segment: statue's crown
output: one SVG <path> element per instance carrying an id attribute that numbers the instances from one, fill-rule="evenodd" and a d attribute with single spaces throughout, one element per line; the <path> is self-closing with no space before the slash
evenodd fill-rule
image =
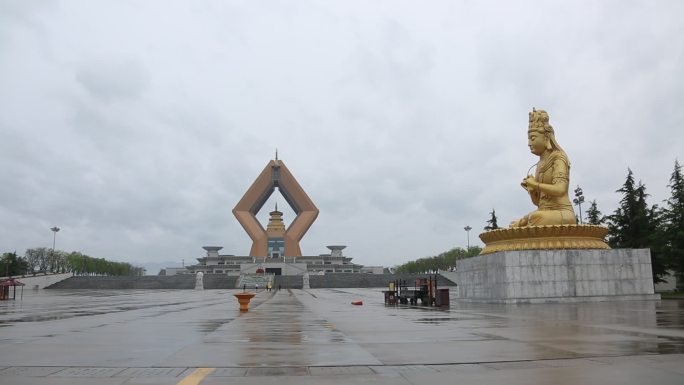
<path id="1" fill-rule="evenodd" d="M 545 132 L 549 131 L 553 133 L 553 129 L 549 123 L 549 116 L 547 112 L 543 110 L 537 110 L 533 106 L 533 110 L 529 114 L 529 130 L 539 130 Z"/>

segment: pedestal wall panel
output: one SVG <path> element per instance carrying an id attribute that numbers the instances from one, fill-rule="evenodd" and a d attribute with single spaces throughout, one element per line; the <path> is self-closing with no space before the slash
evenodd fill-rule
<path id="1" fill-rule="evenodd" d="M 457 283 L 461 299 L 476 301 L 512 303 L 535 302 L 561 302 L 649 299 L 659 299 L 659 295 L 654 294 L 654 288 L 652 280 L 650 249 L 613 249 L 611 250 L 539 250 L 505 251 L 483 255 L 457 262 Z"/>

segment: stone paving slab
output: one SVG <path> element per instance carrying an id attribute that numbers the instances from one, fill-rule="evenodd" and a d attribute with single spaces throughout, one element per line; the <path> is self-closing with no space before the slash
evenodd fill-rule
<path id="1" fill-rule="evenodd" d="M 381 362 L 370 353 L 357 346 L 328 344 L 318 344 L 313 348 L 294 344 L 290 347 L 274 347 L 267 344 L 230 343 L 220 344 L 205 344 L 199 343 L 180 350 L 170 356 L 156 362 L 156 365 L 173 366 L 187 365 L 201 367 L 216 367 L 224 365 L 239 366 L 301 366 L 309 364 L 325 366 L 338 365 L 348 365 L 381 364 Z"/>
<path id="2" fill-rule="evenodd" d="M 128 368 L 114 375 L 116 377 L 130 377 L 134 378 L 141 377 L 177 377 L 186 371 L 186 368 L 156 368 Z"/>
<path id="3" fill-rule="evenodd" d="M 380 364 L 378 360 L 372 355 L 301 303 L 296 296 L 283 292 L 276 295 L 272 295 L 258 307 L 238 316 L 231 322 L 223 325 L 194 344 L 189 345 L 158 361 L 158 366 L 234 366 L 249 367 L 357 365 Z"/>
<path id="4" fill-rule="evenodd" d="M 573 367 L 598 365 L 602 365 L 606 364 L 592 359 L 580 358 L 575 359 L 555 359 L 536 361 L 547 367 Z"/>
<path id="5" fill-rule="evenodd" d="M 657 362 L 673 362 L 671 361 L 682 363 L 684 362 L 684 354 L 661 354 L 657 355 L 650 355 L 643 357 L 650 361 Z"/>
<path id="6" fill-rule="evenodd" d="M 571 358 L 578 357 L 575 353 L 554 348 L 513 341 L 488 340 L 490 341 L 466 341 L 458 343 L 458 348 L 452 343 L 445 342 L 433 343 L 426 345 L 419 349 L 392 349 L 392 344 L 363 344 L 362 347 L 379 359 L 383 363 L 389 365 L 426 364 L 475 363 L 518 360 L 523 358 L 527 360 L 533 360 L 555 358 Z"/>
<path id="7" fill-rule="evenodd" d="M 269 367 L 267 368 L 249 368 L 247 371 L 246 376 L 306 376 L 310 374 L 307 367 Z"/>
<path id="8" fill-rule="evenodd" d="M 13 376 L 40 377 L 44 377 L 56 373 L 67 368 L 64 367 L 10 367 L 3 369 L 0 373 L 0 377 Z"/>
<path id="9" fill-rule="evenodd" d="M 546 368 L 550 367 L 546 365 L 541 361 L 518 361 L 516 362 L 502 362 L 486 363 L 480 364 L 487 368 L 495 369 L 499 370 L 506 369 L 523 369 Z"/>
<path id="10" fill-rule="evenodd" d="M 215 368 L 217 369 L 208 376 L 212 377 L 241 377 L 246 375 L 248 368 Z"/>
<path id="11" fill-rule="evenodd" d="M 99 378 L 112 377 L 119 373 L 123 372 L 124 368 L 104 368 L 82 367 L 80 368 L 67 368 L 52 375 L 54 377 L 76 377 Z"/>
<path id="12" fill-rule="evenodd" d="M 666 380 L 672 384 L 684 378 L 683 354 L 654 361 L 648 356 L 613 357 L 605 362 L 585 359 L 503 362 L 475 364 L 425 365 L 403 365 L 320 367 L 217 368 L 200 383 L 204 385 L 224 383 L 228 377 L 231 384 L 276 384 L 315 384 L 352 383 L 383 384 L 391 382 L 417 384 L 452 384 L 457 374 L 458 384 L 504 383 L 509 384 L 546 384 L 548 379 L 555 378 L 554 384 L 591 384 L 600 380 L 602 384 L 659 384 Z M 85 367 L 61 368 L 45 371 L 43 367 L 11 367 L 0 372 L 0 384 L 36 384 L 85 384 L 84 380 L 90 380 L 94 384 L 158 385 L 179 383 L 184 378 L 197 368 L 91 368 Z M 652 378 L 651 382 L 642 382 L 647 378 Z M 603 377 L 611 375 L 610 380 Z"/>
<path id="13" fill-rule="evenodd" d="M 374 374 L 374 371 L 370 367 L 364 366 L 334 366 L 330 367 L 310 367 L 309 370 L 310 374 L 314 376 L 343 375 Z"/>
<path id="14" fill-rule="evenodd" d="M 329 376 L 281 376 L 259 377 L 235 377 L 230 379 L 230 385 L 332 385 L 347 384 L 362 385 L 366 384 L 373 385 L 410 385 L 415 384 L 397 374 L 389 375 L 383 375 L 373 374 L 371 375 L 353 375 L 341 376 L 337 375 Z M 225 379 L 208 377 L 200 385 L 226 385 Z M 454 385 L 453 378 L 449 385 Z M 421 384 L 426 385 L 426 383 Z"/>
<path id="15" fill-rule="evenodd" d="M 51 377 L 16 377 L 0 378 L 0 385 L 125 385 L 166 385 L 170 383 L 166 382 L 148 383 L 140 382 L 129 382 L 131 379 L 109 377 L 111 378 L 95 378 L 63 377 Z"/>
<path id="16" fill-rule="evenodd" d="M 372 366 L 370 367 L 375 373 L 382 374 L 401 373 L 410 372 L 414 373 L 419 372 L 435 372 L 435 369 L 429 366 L 423 365 L 385 365 L 383 366 Z"/>
<path id="17" fill-rule="evenodd" d="M 464 371 L 459 373 L 457 379 L 450 373 L 423 373 L 419 374 L 407 373 L 402 374 L 411 384 L 471 384 L 475 385 L 492 384 L 520 385 L 541 384 L 574 385 L 627 385 L 662 384 L 678 384 L 682 382 L 682 376 L 676 373 L 659 371 L 654 369 L 634 367 L 627 365 L 596 365 L 587 367 L 575 368 L 566 367 L 548 368 L 490 370 L 473 372 Z"/>
<path id="18" fill-rule="evenodd" d="M 476 384 L 499 383 L 514 384 L 675 384 L 684 377 L 684 301 L 642 301 L 596 304 L 519 305 L 515 306 L 462 303 L 453 298 L 450 310 L 413 306 L 385 307 L 381 291 L 374 289 L 317 289 L 306 292 L 299 290 L 257 294 L 251 311 L 240 315 L 229 291 L 126 291 L 45 293 L 27 297 L 19 306 L 12 304 L 0 308 L 0 343 L 11 348 L 0 352 L 0 385 L 158 385 L 177 384 L 200 367 L 214 369 L 200 384 L 394 384 Z M 364 306 L 351 306 L 351 300 L 362 299 Z"/>
<path id="19" fill-rule="evenodd" d="M 438 365 L 425 365 L 439 372 L 450 372 L 471 371 L 478 371 L 487 370 L 489 369 L 480 364 L 442 364 Z"/>
<path id="20" fill-rule="evenodd" d="M 659 370 L 664 371 L 675 373 L 682 375 L 682 382 L 684 382 L 684 358 L 681 358 L 680 361 L 667 361 L 652 363 L 645 364 L 641 362 L 636 365 L 642 366 L 646 366 L 651 369 Z"/>

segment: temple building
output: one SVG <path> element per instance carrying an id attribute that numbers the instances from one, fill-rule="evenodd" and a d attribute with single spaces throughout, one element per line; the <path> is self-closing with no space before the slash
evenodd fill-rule
<path id="1" fill-rule="evenodd" d="M 258 176 L 234 208 L 232 212 L 252 241 L 252 245 L 249 256 L 259 257 L 268 255 L 269 243 L 269 234 L 258 221 L 256 216 L 269 198 L 274 192 L 276 188 L 296 214 L 290 225 L 283 232 L 273 229 L 274 238 L 282 239 L 282 256 L 295 257 L 302 255 L 299 243 L 318 216 L 319 211 L 313 202 L 286 166 L 283 161 L 279 160 L 276 152 L 276 159 L 270 161 Z"/>
<path id="2" fill-rule="evenodd" d="M 329 253 L 312 256 L 288 257 L 262 257 L 240 256 L 218 253 L 223 247 L 211 246 L 205 246 L 206 255 L 197 259 L 199 263 L 185 268 L 191 273 L 202 272 L 206 274 L 219 274 L 234 275 L 264 273 L 278 275 L 303 275 L 304 273 L 315 274 L 350 273 L 362 273 L 363 266 L 352 262 L 352 258 L 343 255 L 342 250 L 346 246 L 327 246 L 330 251 Z"/>
<path id="3" fill-rule="evenodd" d="M 312 256 L 302 255 L 299 243 L 316 218 L 319 212 L 314 204 L 282 161 L 278 159 L 276 152 L 276 159 L 270 161 L 259 175 L 233 210 L 235 217 L 253 241 L 249 256 L 220 255 L 221 246 L 204 246 L 207 255 L 196 259 L 200 263 L 186 267 L 190 273 L 200 272 L 214 274 L 238 275 L 263 273 L 277 275 L 292 275 L 342 273 L 361 273 L 362 266 L 351 262 L 352 258 L 343 255 L 342 251 L 346 246 L 339 245 L 327 246 L 329 253 Z M 297 215 L 287 227 L 283 218 L 283 212 L 279 211 L 276 203 L 275 209 L 271 213 L 266 228 L 257 220 L 256 215 L 260 210 L 276 188 Z"/>

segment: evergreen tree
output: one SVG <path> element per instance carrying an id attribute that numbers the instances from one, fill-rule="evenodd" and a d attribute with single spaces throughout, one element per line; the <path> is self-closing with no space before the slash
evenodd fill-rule
<path id="1" fill-rule="evenodd" d="M 624 184 L 617 192 L 624 194 L 620 204 L 613 214 L 608 217 L 608 244 L 614 248 L 651 248 L 651 254 L 654 282 L 663 282 L 662 276 L 666 274 L 666 266 L 663 260 L 660 228 L 661 220 L 658 207 L 654 205 L 650 210 L 646 201 L 646 187 L 641 182 L 635 183 L 632 171 L 628 168 L 628 174 Z"/>
<path id="2" fill-rule="evenodd" d="M 609 216 L 609 236 L 608 240 L 611 247 L 616 248 L 634 248 L 643 247 L 643 239 L 645 236 L 646 226 L 644 226 L 646 219 L 647 207 L 641 206 L 639 200 L 639 189 L 645 194 L 645 188 L 642 184 L 636 185 L 632 171 L 628 168 L 628 174 L 624 184 L 617 192 L 622 193 L 623 197 L 620 202 L 619 207 L 615 210 L 614 214 Z"/>
<path id="3" fill-rule="evenodd" d="M 664 252 L 667 258 L 669 267 L 673 268 L 677 281 L 677 285 L 678 289 L 684 289 L 684 179 L 682 178 L 681 165 L 675 160 L 675 167 L 670 179 L 669 187 L 671 191 L 671 197 L 665 201 L 666 205 L 663 211 L 663 234 Z"/>
<path id="4" fill-rule="evenodd" d="M 24 258 L 17 256 L 16 252 L 11 253 L 3 253 L 2 257 L 0 260 L 0 276 L 6 275 L 9 276 L 23 275 L 26 274 L 28 268 L 28 264 Z"/>
<path id="5" fill-rule="evenodd" d="M 594 225 L 600 225 L 604 223 L 606 219 L 599 210 L 597 206 L 596 200 L 593 200 L 589 208 L 586 212 L 586 216 L 587 224 Z"/>
<path id="6" fill-rule="evenodd" d="M 665 282 L 664 277 L 668 275 L 668 265 L 665 252 L 663 218 L 662 211 L 657 205 L 653 205 L 647 212 L 645 224 L 647 229 L 644 240 L 644 244 L 643 248 L 650 248 L 652 270 L 654 283 Z M 639 201 L 646 207 L 645 197 L 648 194 L 640 193 Z"/>
<path id="7" fill-rule="evenodd" d="M 499 227 L 497 223 L 497 219 L 494 208 L 490 214 L 490 219 L 486 221 L 488 225 L 483 228 L 488 231 L 498 229 Z"/>

